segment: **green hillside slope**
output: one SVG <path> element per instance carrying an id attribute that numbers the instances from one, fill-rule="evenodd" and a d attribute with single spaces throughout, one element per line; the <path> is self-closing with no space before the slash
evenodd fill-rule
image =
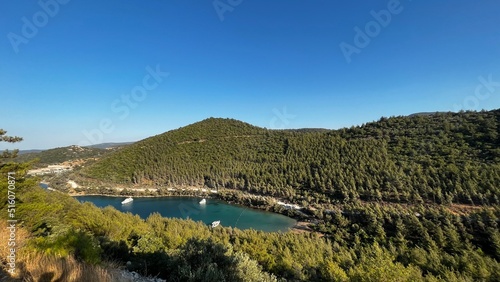
<path id="1" fill-rule="evenodd" d="M 459 202 L 468 204 L 493 205 L 499 204 L 500 186 L 500 148 L 499 143 L 500 109 L 488 112 L 438 113 L 434 115 L 384 118 L 362 126 L 338 130 L 267 130 L 234 120 L 212 118 L 138 142 L 104 158 L 82 171 L 85 176 L 109 182 L 160 186 L 183 185 L 203 185 L 209 187 L 226 187 L 288 198 L 295 201 L 329 203 L 358 199 L 376 201 L 410 202 L 415 203 L 426 201 L 441 203 Z"/>

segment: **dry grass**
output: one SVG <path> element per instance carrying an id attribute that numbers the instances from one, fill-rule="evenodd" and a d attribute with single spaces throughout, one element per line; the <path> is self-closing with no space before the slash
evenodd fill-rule
<path id="1" fill-rule="evenodd" d="M 7 244 L 10 232 L 7 228 L 7 222 L 3 220 L 0 223 L 0 260 L 1 264 L 0 275 L 0 281 L 53 282 L 91 281 L 108 282 L 120 281 L 116 274 L 115 267 L 111 266 L 107 267 L 103 267 L 96 265 L 91 265 L 84 263 L 78 261 L 71 256 L 64 258 L 55 257 L 32 251 L 27 251 L 26 244 L 29 238 L 29 233 L 25 230 L 21 228 L 17 228 L 16 233 L 16 250 L 17 254 L 16 261 L 16 274 L 11 276 L 7 272 L 6 258 L 10 251 L 10 247 Z"/>
<path id="2" fill-rule="evenodd" d="M 72 257 L 62 258 L 51 257 L 39 254 L 31 254 L 24 258 L 22 267 L 20 270 L 23 281 L 31 282 L 40 281 L 89 281 L 98 281 L 109 282 L 113 281 L 112 277 L 108 270 L 98 266 L 90 265 L 79 262 Z"/>

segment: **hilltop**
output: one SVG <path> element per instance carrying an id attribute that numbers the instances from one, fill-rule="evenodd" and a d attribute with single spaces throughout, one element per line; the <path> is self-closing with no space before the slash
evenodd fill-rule
<path id="1" fill-rule="evenodd" d="M 499 204 L 500 162 L 499 136 L 500 120 L 500 109 L 486 112 L 438 113 L 431 115 L 385 118 L 359 126 L 337 130 L 269 130 L 231 119 L 212 118 L 143 140 L 108 155 L 81 171 L 81 176 L 110 183 L 162 187 L 187 185 L 202 186 L 213 188 L 228 188 L 285 198 L 305 205 L 313 203 L 324 204 L 355 200 L 412 203 L 430 202 L 439 203 L 459 203 L 486 205 Z"/>

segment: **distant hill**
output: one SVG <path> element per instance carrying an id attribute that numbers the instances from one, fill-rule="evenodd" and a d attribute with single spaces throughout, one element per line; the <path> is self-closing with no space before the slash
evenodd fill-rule
<path id="1" fill-rule="evenodd" d="M 306 133 L 319 132 L 323 132 L 330 131 L 329 129 L 319 128 L 300 128 L 298 129 L 283 129 L 284 131 L 293 132 L 301 132 Z"/>
<path id="2" fill-rule="evenodd" d="M 29 150 L 19 150 L 18 155 L 20 155 L 32 153 L 38 153 L 43 151 L 44 150 L 35 149 L 31 149 Z"/>
<path id="3" fill-rule="evenodd" d="M 121 142 L 119 143 L 104 143 L 81 147 L 74 145 L 44 150 L 33 149 L 31 150 L 19 150 L 18 157 L 13 160 L 21 162 L 39 159 L 37 166 L 43 166 L 43 165 L 59 163 L 78 159 L 82 159 L 100 157 L 109 152 L 121 147 L 133 144 L 133 142 Z"/>
<path id="4" fill-rule="evenodd" d="M 36 166 L 42 166 L 52 164 L 63 163 L 61 162 L 76 160 L 80 159 L 95 158 L 100 157 L 110 152 L 104 149 L 93 148 L 83 147 L 73 145 L 66 147 L 62 147 L 46 150 L 35 152 L 20 154 L 14 160 L 18 162 L 23 162 L 30 161 L 36 159 L 40 159 Z"/>
<path id="5" fill-rule="evenodd" d="M 212 118 L 139 141 L 105 157 L 83 170 L 83 174 L 90 179 L 117 183 L 164 186 L 175 185 L 194 185 L 212 187 L 224 187 L 255 192 L 308 202 L 328 202 L 354 199 L 411 202 L 431 201 L 441 203 L 499 204 L 500 186 L 500 150 L 499 146 L 500 110 L 485 112 L 445 113 L 437 115 L 420 115 L 408 117 L 382 118 L 378 121 L 347 129 L 333 130 L 267 130 L 237 120 Z"/>
<path id="6" fill-rule="evenodd" d="M 87 146 L 84 147 L 95 148 L 102 149 L 111 148 L 120 147 L 132 144 L 135 142 L 120 142 L 116 143 L 104 143 Z"/>
<path id="7" fill-rule="evenodd" d="M 414 113 L 409 115 L 409 117 L 422 116 L 426 116 L 438 114 L 445 114 L 445 112 L 420 112 L 418 113 Z"/>

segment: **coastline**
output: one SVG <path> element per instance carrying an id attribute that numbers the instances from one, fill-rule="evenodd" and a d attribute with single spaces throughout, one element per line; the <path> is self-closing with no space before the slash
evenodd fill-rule
<path id="1" fill-rule="evenodd" d="M 295 224 L 289 228 L 287 232 L 300 233 L 317 233 L 308 226 L 312 223 L 296 216 L 291 216 L 282 212 L 278 212 L 274 210 L 274 206 L 251 205 L 248 201 L 239 202 L 225 198 L 223 196 L 239 194 L 243 199 L 256 200 L 271 200 L 278 206 L 280 200 L 270 196 L 257 195 L 238 190 L 224 188 L 214 193 L 207 189 L 200 187 L 191 186 L 187 188 L 173 189 L 164 194 L 150 195 L 138 195 L 138 193 L 144 193 L 146 190 L 151 191 L 157 191 L 158 187 L 142 188 L 131 188 L 121 187 L 109 188 L 110 190 L 119 193 L 126 189 L 128 193 L 123 195 L 111 193 L 106 193 L 86 192 L 82 186 L 78 187 L 78 192 L 71 188 L 69 192 L 65 192 L 53 189 L 55 191 L 65 193 L 72 197 L 93 196 L 98 196 L 120 198 L 127 198 L 127 197 L 142 198 L 187 197 L 212 199 L 214 198 L 225 202 L 232 205 L 238 205 L 256 210 L 267 211 L 286 216 L 295 220 Z M 47 185 L 49 189 L 49 182 L 39 182 Z M 202 188 L 206 191 L 201 192 Z M 294 212 L 292 215 L 296 215 Z"/>

